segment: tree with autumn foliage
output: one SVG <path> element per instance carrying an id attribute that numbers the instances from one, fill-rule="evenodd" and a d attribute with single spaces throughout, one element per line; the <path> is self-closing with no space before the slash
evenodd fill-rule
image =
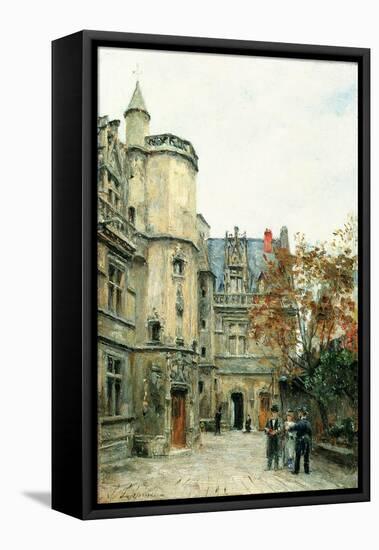
<path id="1" fill-rule="evenodd" d="M 357 381 L 357 353 L 358 349 L 357 322 L 357 305 L 355 300 L 357 260 L 356 220 L 351 216 L 342 229 L 335 231 L 331 242 L 310 246 L 302 234 L 296 234 L 294 254 L 287 249 L 277 249 L 273 259 L 265 257 L 266 267 L 264 274 L 264 293 L 255 295 L 250 312 L 250 333 L 263 352 L 275 350 L 275 355 L 281 359 L 277 375 L 286 375 L 290 382 L 295 384 L 318 404 L 324 429 L 328 428 L 327 406 L 331 399 L 343 395 L 356 405 Z"/>

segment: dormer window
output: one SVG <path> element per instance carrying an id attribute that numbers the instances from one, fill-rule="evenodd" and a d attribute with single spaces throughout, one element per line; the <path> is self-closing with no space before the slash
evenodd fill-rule
<path id="1" fill-rule="evenodd" d="M 173 271 L 175 275 L 183 275 L 184 273 L 184 260 L 180 258 L 175 258 L 173 261 Z"/>

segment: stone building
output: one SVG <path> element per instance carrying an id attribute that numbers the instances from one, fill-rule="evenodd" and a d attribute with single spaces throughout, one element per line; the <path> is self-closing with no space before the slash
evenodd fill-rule
<path id="1" fill-rule="evenodd" d="M 138 81 L 133 96 L 124 114 L 126 131 L 123 141 L 119 135 L 119 120 L 98 119 L 98 393 L 99 463 L 104 468 L 119 465 L 131 455 L 158 456 L 194 448 L 198 441 L 200 419 L 211 429 L 216 407 L 222 405 L 224 426 L 240 429 L 247 414 L 252 416 L 254 427 L 259 428 L 276 392 L 274 370 L 275 358 L 262 357 L 248 336 L 248 313 L 254 293 L 264 292 L 264 255 L 275 254 L 275 246 L 289 246 L 285 227 L 276 241 L 268 229 L 263 239 L 250 239 L 240 234 L 237 228 L 223 239 L 210 238 L 210 228 L 204 217 L 196 212 L 196 179 L 199 160 L 191 143 L 170 133 L 150 136 L 150 118 Z"/>
<path id="2" fill-rule="evenodd" d="M 207 245 L 210 270 L 215 277 L 212 298 L 212 358 L 215 375 L 214 387 L 216 404 L 222 406 L 224 427 L 234 429 L 242 429 L 245 418 L 250 415 L 254 429 L 264 429 L 272 402 L 278 398 L 278 384 L 277 375 L 280 365 L 273 350 L 264 349 L 249 337 L 249 316 L 254 296 L 262 296 L 265 291 L 265 278 L 266 260 L 273 260 L 277 248 L 288 247 L 288 233 L 286 227 L 282 228 L 280 238 L 273 239 L 271 230 L 266 229 L 263 239 L 249 238 L 235 227 L 233 233 L 226 233 L 224 239 L 207 238 Z M 200 398 L 200 412 L 212 421 L 212 407 L 202 410 L 202 402 Z"/>

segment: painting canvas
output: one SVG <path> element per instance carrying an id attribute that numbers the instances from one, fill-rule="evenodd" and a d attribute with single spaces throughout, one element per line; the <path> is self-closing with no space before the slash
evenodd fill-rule
<path id="1" fill-rule="evenodd" d="M 355 62 L 161 51 L 116 47 L 98 48 L 97 191 L 97 428 L 97 503 L 105 504 L 351 489 L 358 487 L 359 416 L 358 313 L 358 66 Z"/>

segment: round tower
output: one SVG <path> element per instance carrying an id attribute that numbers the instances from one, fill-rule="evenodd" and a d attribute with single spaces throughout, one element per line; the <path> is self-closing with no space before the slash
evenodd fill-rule
<path id="1" fill-rule="evenodd" d="M 149 126 L 150 116 L 147 110 L 140 88 L 139 82 L 137 80 L 135 89 L 131 100 L 124 114 L 126 135 L 125 138 L 125 142 L 127 146 L 139 146 L 143 147 L 145 143 L 145 137 L 149 135 Z"/>
<path id="2" fill-rule="evenodd" d="M 147 181 L 146 194 L 148 210 L 148 230 L 151 235 L 169 235 L 173 238 L 186 239 L 197 243 L 196 200 L 197 157 L 191 142 L 169 133 L 151 136 L 146 139 L 146 145 L 149 151 L 149 155 L 146 166 Z"/>

